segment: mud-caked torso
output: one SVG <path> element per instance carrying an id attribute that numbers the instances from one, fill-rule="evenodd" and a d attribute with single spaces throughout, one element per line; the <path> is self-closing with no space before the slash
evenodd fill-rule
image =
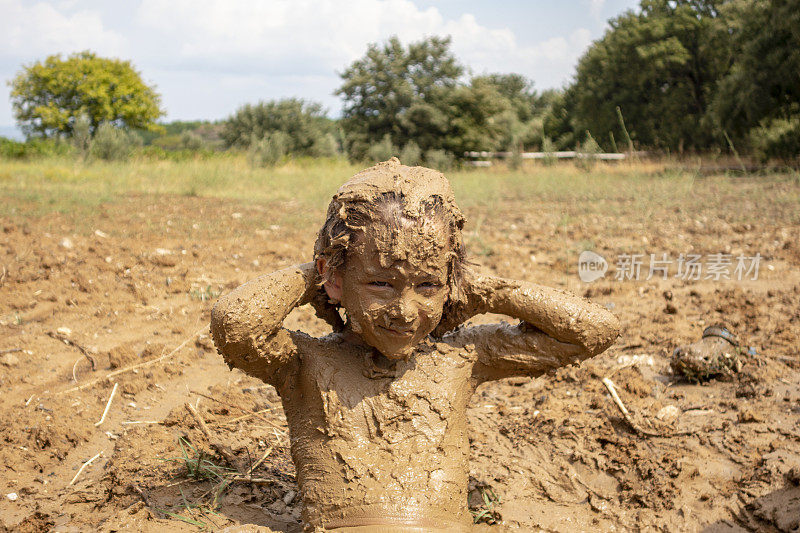
<path id="1" fill-rule="evenodd" d="M 406 524 L 432 528 L 471 523 L 466 504 L 469 447 L 467 433 L 466 408 L 475 386 L 471 375 L 475 358 L 469 349 L 457 348 L 442 342 L 424 341 L 407 360 L 387 361 L 370 348 L 355 347 L 335 335 L 320 339 L 308 339 L 300 344 L 295 374 L 279 386 L 291 433 L 292 451 L 304 504 L 304 520 L 310 524 L 328 527 L 387 524 Z"/>

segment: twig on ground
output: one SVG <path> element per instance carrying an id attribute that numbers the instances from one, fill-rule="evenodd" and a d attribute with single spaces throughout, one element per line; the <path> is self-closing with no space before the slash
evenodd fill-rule
<path id="1" fill-rule="evenodd" d="M 33 399 L 35 395 L 36 394 L 33 394 L 26 400 L 25 405 L 27 407 Z"/>
<path id="2" fill-rule="evenodd" d="M 77 349 L 90 361 L 93 372 L 96 370 L 96 362 L 87 349 L 81 345 L 69 338 L 65 335 L 61 333 L 57 332 L 50 331 L 46 334 L 51 337 Z"/>
<path id="3" fill-rule="evenodd" d="M 691 432 L 679 432 L 666 434 L 664 433 L 648 431 L 638 426 L 633 420 L 628 410 L 620 398 L 617 392 L 614 383 L 607 377 L 603 377 L 602 382 L 609 392 L 615 404 L 623 415 L 623 417 L 636 434 L 641 436 L 658 437 L 669 437 L 684 436 L 694 434 Z"/>
<path id="4" fill-rule="evenodd" d="M 160 510 L 154 507 L 151 502 L 146 492 L 140 487 L 136 484 L 131 484 L 130 486 L 140 497 L 147 508 L 158 518 L 162 518 L 163 516 Z"/>
<path id="5" fill-rule="evenodd" d="M 226 406 L 231 407 L 246 413 L 250 412 L 249 410 L 237 405 L 226 402 L 204 393 L 198 391 L 190 390 L 190 393 L 206 398 Z"/>
<path id="6" fill-rule="evenodd" d="M 76 360 L 74 364 L 72 369 L 72 373 L 73 381 L 77 383 L 76 370 L 79 363 L 79 362 L 84 359 L 81 357 Z"/>
<path id="7" fill-rule="evenodd" d="M 185 407 L 196 421 L 199 429 L 204 435 L 212 448 L 222 455 L 231 466 L 238 470 L 236 458 L 235 457 L 230 449 L 219 441 L 212 433 L 201 416 L 191 404 L 187 403 L 186 402 Z"/>
<path id="8" fill-rule="evenodd" d="M 110 378 L 133 370 L 155 364 L 172 356 L 176 353 L 197 336 L 207 329 L 207 326 L 203 326 L 170 352 L 166 354 L 150 360 L 113 371 L 101 377 L 97 378 L 78 386 L 56 393 L 59 395 L 74 392 L 85 389 Z"/>
<path id="9" fill-rule="evenodd" d="M 211 425 L 215 426 L 222 426 L 232 424 L 242 420 L 268 412 L 275 409 L 271 407 L 258 411 L 249 413 L 245 415 L 226 421 L 216 422 Z"/>
<path id="10" fill-rule="evenodd" d="M 12 348 L 8 349 L 0 350 L 0 355 L 2 355 L 8 353 L 13 353 L 23 351 L 23 348 Z"/>
<path id="11" fill-rule="evenodd" d="M 245 475 L 250 476 L 257 467 L 270 455 L 274 448 L 274 446 L 270 446 L 260 459 L 253 464 L 247 472 Z"/>
<path id="12" fill-rule="evenodd" d="M 232 481 L 249 483 L 254 484 L 262 484 L 271 485 L 275 483 L 275 479 L 261 478 L 253 478 L 248 475 L 239 475 L 237 476 L 231 476 L 230 479 Z"/>
<path id="13" fill-rule="evenodd" d="M 79 469 L 68 485 L 69 486 L 73 485 L 77 479 L 86 467 L 102 455 L 104 451 L 100 451 L 94 456 L 85 462 Z"/>
<path id="14" fill-rule="evenodd" d="M 109 410 L 118 388 L 118 383 L 115 383 L 107 403 L 100 420 L 95 423 L 95 427 L 100 426 L 105 420 Z"/>
<path id="15" fill-rule="evenodd" d="M 147 424 L 161 424 L 164 422 L 160 421 L 143 420 L 141 421 L 122 421 L 121 424 L 124 425 Z"/>

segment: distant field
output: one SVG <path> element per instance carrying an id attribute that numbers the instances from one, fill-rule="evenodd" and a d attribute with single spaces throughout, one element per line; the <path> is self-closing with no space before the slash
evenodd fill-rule
<path id="1" fill-rule="evenodd" d="M 113 203 L 130 194 L 146 194 L 228 199 L 275 208 L 269 223 L 291 224 L 299 229 L 318 222 L 318 215 L 340 184 L 363 167 L 340 159 L 295 161 L 273 168 L 252 168 L 243 155 L 227 155 L 223 157 L 180 162 L 144 160 L 82 163 L 71 159 L 48 159 L 33 161 L 0 161 L 0 215 L 14 217 L 43 215 L 54 212 L 80 218 L 102 203 Z M 514 172 L 500 165 L 487 169 L 469 169 L 447 172 L 462 208 L 491 207 L 501 204 L 527 205 L 533 210 L 545 203 L 558 203 L 563 216 L 579 219 L 592 213 L 627 215 L 630 223 L 646 221 L 655 210 L 700 212 L 710 203 L 725 203 L 728 222 L 743 221 L 755 210 L 770 210 L 777 222 L 794 223 L 800 220 L 800 192 L 798 175 L 780 174 L 742 178 L 721 176 L 700 177 L 694 172 L 672 168 L 666 163 L 650 162 L 598 164 L 590 169 L 582 169 L 568 162 L 554 165 L 532 164 Z"/>

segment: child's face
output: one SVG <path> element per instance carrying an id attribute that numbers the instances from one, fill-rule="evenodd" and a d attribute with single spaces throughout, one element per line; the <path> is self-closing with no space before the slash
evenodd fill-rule
<path id="1" fill-rule="evenodd" d="M 401 228 L 393 230 L 371 227 L 360 234 L 355 246 L 348 250 L 347 261 L 344 271 L 337 276 L 341 289 L 341 302 L 347 313 L 352 330 L 361 336 L 363 340 L 391 359 L 406 358 L 418 343 L 427 337 L 439 323 L 449 292 L 447 280 L 450 251 L 442 243 L 449 241 L 440 224 L 405 221 Z"/>

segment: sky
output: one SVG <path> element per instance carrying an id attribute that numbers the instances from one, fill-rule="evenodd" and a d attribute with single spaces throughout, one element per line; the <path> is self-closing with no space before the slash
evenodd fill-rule
<path id="1" fill-rule="evenodd" d="M 518 72 L 533 81 L 535 89 L 563 87 L 572 78 L 577 60 L 593 40 L 602 37 L 610 19 L 637 5 L 636 0 L 517 0 L 498 2 L 471 0 L 137 0 L 123 2 L 59 0 L 44 1 L 0 0 L 0 127 L 5 131 L 14 124 L 8 83 L 22 67 L 53 54 L 65 54 L 88 49 L 100 55 L 130 60 L 148 84 L 156 86 L 167 114 L 164 120 L 225 119 L 243 104 L 294 96 L 322 103 L 332 118 L 341 114 L 341 100 L 332 93 L 342 84 L 338 74 L 365 53 L 369 43 L 382 42 L 396 34 L 404 44 L 434 35 L 452 37 L 451 51 L 473 74 Z"/>

